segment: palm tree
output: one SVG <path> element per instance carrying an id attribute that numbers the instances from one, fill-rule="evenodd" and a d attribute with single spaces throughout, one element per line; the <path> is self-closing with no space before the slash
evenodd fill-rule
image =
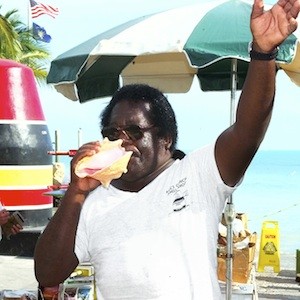
<path id="1" fill-rule="evenodd" d="M 20 21 L 16 8 L 9 11 L 4 15 L 0 15 L 0 58 L 9 59 L 19 62 L 26 65 L 32 69 L 35 77 L 40 84 L 45 84 L 48 71 L 47 70 L 47 66 L 49 61 L 50 55 L 49 51 L 45 48 L 45 43 L 35 39 L 30 28 Z"/>

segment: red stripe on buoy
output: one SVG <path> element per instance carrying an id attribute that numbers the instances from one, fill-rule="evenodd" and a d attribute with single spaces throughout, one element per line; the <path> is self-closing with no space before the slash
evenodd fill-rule
<path id="1" fill-rule="evenodd" d="M 45 120 L 36 85 L 32 70 L 28 67 L 22 64 L 9 60 L 0 60 L 0 108 L 0 119 L 9 120 Z"/>
<path id="2" fill-rule="evenodd" d="M 41 189 L 37 190 L 0 190 L 0 200 L 5 207 L 10 206 L 33 206 L 38 205 L 36 206 L 48 204 L 52 205 L 53 201 L 53 200 L 52 196 L 47 196 L 43 195 L 44 193 L 49 192 L 49 189 Z"/>

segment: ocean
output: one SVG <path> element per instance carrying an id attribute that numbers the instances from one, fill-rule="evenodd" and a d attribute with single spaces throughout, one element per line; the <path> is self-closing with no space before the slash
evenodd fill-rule
<path id="1" fill-rule="evenodd" d="M 248 228 L 252 231 L 256 231 L 260 237 L 263 221 L 277 221 L 279 226 L 279 234 L 280 252 L 286 254 L 295 254 L 296 249 L 300 249 L 300 155 L 300 151 L 264 151 L 260 150 L 255 157 L 248 169 L 241 186 L 237 189 L 233 195 L 233 201 L 236 211 L 246 213 L 248 217 Z"/>
<path id="2" fill-rule="evenodd" d="M 248 169 L 243 181 L 233 195 L 233 201 L 236 212 L 245 213 L 248 218 L 248 229 L 252 232 L 256 232 L 260 239 L 263 221 L 277 221 L 279 226 L 279 242 L 280 252 L 284 254 L 295 254 L 296 249 L 300 249 L 300 151 L 269 151 L 259 150 Z M 68 171 L 70 158 L 63 157 L 59 160 L 66 165 L 66 171 Z"/>

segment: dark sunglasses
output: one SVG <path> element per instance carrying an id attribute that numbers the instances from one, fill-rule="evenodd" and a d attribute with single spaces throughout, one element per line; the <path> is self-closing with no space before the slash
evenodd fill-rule
<path id="1" fill-rule="evenodd" d="M 127 137 L 133 141 L 139 140 L 140 139 L 144 136 L 144 132 L 156 127 L 153 125 L 149 127 L 143 128 L 137 125 L 127 125 L 129 126 L 119 127 L 104 127 L 101 132 L 103 137 L 107 137 L 108 139 L 112 141 L 116 140 L 120 138 L 121 133 L 125 134 Z"/>

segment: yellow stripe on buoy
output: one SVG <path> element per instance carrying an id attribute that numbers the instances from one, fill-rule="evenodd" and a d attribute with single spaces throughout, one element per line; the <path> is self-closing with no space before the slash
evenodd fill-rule
<path id="1" fill-rule="evenodd" d="M 0 166 L 0 187 L 11 186 L 23 186 L 21 187 L 28 186 L 48 186 L 52 184 L 53 172 L 52 165 L 47 165 L 43 166 Z"/>

